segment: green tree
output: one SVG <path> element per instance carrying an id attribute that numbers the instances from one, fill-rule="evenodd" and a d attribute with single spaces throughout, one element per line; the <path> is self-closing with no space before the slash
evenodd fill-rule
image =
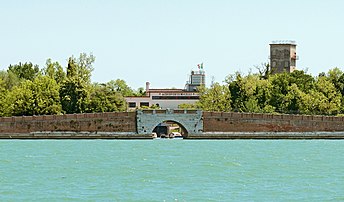
<path id="1" fill-rule="evenodd" d="M 108 84 L 93 84 L 90 97 L 90 102 L 88 108 L 88 112 L 109 112 L 126 111 L 127 107 L 126 101 L 125 100 L 121 93 L 116 91 L 112 88 L 111 84 L 107 83 Z"/>
<path id="2" fill-rule="evenodd" d="M 331 81 L 334 85 L 337 88 L 335 89 L 342 90 L 344 88 L 344 84 L 342 79 L 341 79 L 343 76 L 343 71 L 336 67 L 334 68 L 329 70 L 326 76 L 330 79 L 328 80 Z M 325 75 L 326 74 L 322 75 L 325 76 Z"/>
<path id="3" fill-rule="evenodd" d="M 0 78 L 0 96 L 1 94 L 0 99 L 0 117 L 5 116 L 6 114 L 6 99 L 8 92 L 6 89 L 5 83 L 1 77 Z"/>
<path id="4" fill-rule="evenodd" d="M 301 102 L 300 104 L 301 99 L 304 95 L 304 94 L 294 82 L 291 86 L 288 86 L 288 91 L 286 95 L 281 95 L 283 98 L 282 102 L 280 105 L 280 109 L 282 112 L 291 113 L 300 113 L 300 108 Z"/>
<path id="5" fill-rule="evenodd" d="M 123 97 L 132 96 L 136 96 L 136 94 L 127 84 L 124 80 L 118 79 L 116 80 L 112 80 L 107 83 L 108 87 L 112 89 L 112 90 L 122 94 Z"/>
<path id="6" fill-rule="evenodd" d="M 318 77 L 325 77 L 327 76 L 329 80 L 333 83 L 338 92 L 340 92 L 341 96 L 342 96 L 341 105 L 341 113 L 343 113 L 344 109 L 344 75 L 343 71 L 336 67 L 337 68 L 330 69 L 327 74 L 323 73 Z"/>
<path id="7" fill-rule="evenodd" d="M 316 86 L 316 90 L 320 93 L 319 97 L 317 105 L 316 103 L 318 113 L 321 114 L 326 114 L 328 115 L 335 114 L 339 113 L 341 104 L 342 95 L 336 89 L 334 84 L 325 77 L 320 77 L 317 79 Z"/>
<path id="8" fill-rule="evenodd" d="M 90 84 L 91 82 L 91 76 L 92 72 L 94 69 L 93 64 L 95 61 L 95 57 L 91 52 L 88 56 L 86 53 L 80 53 L 79 57 L 77 58 L 72 57 L 72 61 L 73 59 L 76 63 L 76 73 L 81 82 L 84 83 Z"/>
<path id="9" fill-rule="evenodd" d="M 47 76 L 48 76 L 53 79 L 59 84 L 60 84 L 64 81 L 66 77 L 66 73 L 64 71 L 62 66 L 57 62 L 52 62 L 51 58 L 46 61 L 46 65 L 44 69 L 43 70 L 43 74 Z"/>
<path id="10" fill-rule="evenodd" d="M 21 81 L 21 80 L 17 75 L 10 71 L 9 72 L 7 71 L 0 71 L 0 78 L 2 79 L 3 83 L 2 85 L 6 88 L 4 89 L 10 90 L 15 86 L 19 85 Z"/>
<path id="11" fill-rule="evenodd" d="M 62 109 L 60 101 L 59 90 L 59 86 L 55 79 L 51 78 L 47 76 L 40 76 L 36 77 L 32 84 L 31 88 L 34 101 L 34 110 L 33 108 L 34 114 L 44 115 L 59 114 L 60 114 Z"/>
<path id="12" fill-rule="evenodd" d="M 313 89 L 314 89 L 315 80 L 312 76 L 307 74 L 302 70 L 296 70 L 291 73 L 290 74 L 289 86 L 293 85 L 291 84 L 296 84 L 301 91 L 306 93 Z"/>
<path id="13" fill-rule="evenodd" d="M 91 53 L 89 57 L 83 52 L 78 59 L 71 57 L 69 59 L 67 70 L 67 74 L 66 79 L 62 82 L 60 90 L 60 97 L 63 111 L 68 114 L 73 113 L 82 113 L 90 110 L 87 109 L 89 102 L 90 98 L 91 86 L 91 73 L 93 69 L 92 63 L 95 61 L 95 57 Z"/>
<path id="14" fill-rule="evenodd" d="M 243 90 L 243 79 L 244 79 L 239 72 L 237 72 L 233 75 L 229 75 L 226 79 L 227 84 L 228 82 L 228 87 L 231 95 L 231 99 L 232 107 L 234 111 L 244 111 L 244 104 L 246 97 L 245 98 L 245 93 Z"/>
<path id="15" fill-rule="evenodd" d="M 146 94 L 146 92 L 144 88 L 142 87 L 138 88 L 135 92 L 134 90 L 134 96 L 145 96 Z"/>
<path id="16" fill-rule="evenodd" d="M 269 81 L 270 81 L 272 85 L 271 94 L 271 100 L 270 105 L 275 107 L 277 112 L 288 113 L 298 113 L 299 111 L 298 105 L 299 97 L 295 97 L 296 95 L 300 95 L 299 91 L 301 92 L 308 93 L 315 88 L 315 80 L 312 76 L 307 74 L 303 71 L 299 71 L 295 71 L 291 73 L 284 72 L 280 74 L 276 74 L 269 77 Z M 297 93 L 299 94 L 292 94 Z"/>
<path id="17" fill-rule="evenodd" d="M 26 115 L 40 115 L 59 114 L 61 111 L 61 106 L 59 100 L 59 89 L 58 85 L 56 81 L 46 76 L 38 76 L 33 81 L 27 80 L 23 82 L 18 86 L 15 86 L 12 91 L 8 92 L 7 103 L 8 108 L 5 114 L 10 116 L 13 115 L 17 116 Z"/>
<path id="18" fill-rule="evenodd" d="M 260 111 L 258 112 L 269 113 L 274 113 L 276 107 L 275 107 L 270 104 L 272 96 L 272 87 L 273 87 L 270 81 L 271 80 L 261 79 L 257 81 L 258 82 L 255 95 L 257 99 Z"/>
<path id="19" fill-rule="evenodd" d="M 26 80 L 23 82 L 18 86 L 13 87 L 13 88 L 9 93 L 7 97 L 7 105 L 8 103 L 7 109 L 5 114 L 8 116 L 19 116 L 26 115 L 26 116 L 35 114 L 34 113 L 34 103 L 32 87 L 32 81 L 28 80 Z"/>
<path id="20" fill-rule="evenodd" d="M 290 81 L 291 81 L 291 77 L 289 73 L 284 72 L 284 73 L 272 75 L 273 76 L 269 77 L 269 81 L 271 82 L 272 87 L 271 92 L 271 96 L 270 105 L 275 107 L 277 112 L 282 113 L 296 113 L 295 108 L 291 107 L 290 103 L 292 98 L 292 94 L 291 93 L 287 99 L 286 97 L 289 92 L 292 85 Z M 293 88 L 299 87 L 295 83 L 295 87 L 292 87 Z"/>
<path id="21" fill-rule="evenodd" d="M 206 88 L 205 86 L 201 86 L 199 89 L 200 98 L 198 104 L 197 102 L 198 107 L 206 111 L 219 111 L 226 112 L 231 111 L 231 95 L 229 90 L 227 86 L 221 85 L 218 83 L 213 83 L 210 88 Z"/>
<path id="22" fill-rule="evenodd" d="M 242 76 L 238 73 L 234 76 L 228 77 L 227 82 L 229 86 L 229 89 L 231 93 L 232 105 L 234 111 L 247 112 L 273 112 L 275 108 L 270 105 L 271 96 L 271 92 L 272 86 L 269 80 L 264 79 L 261 75 L 257 74 L 250 74 L 246 76 Z"/>
<path id="23" fill-rule="evenodd" d="M 25 64 L 20 63 L 15 65 L 10 65 L 8 69 L 8 72 L 10 72 L 14 73 L 17 77 L 22 79 L 29 80 L 33 81 L 36 76 L 37 76 L 39 72 L 39 69 L 38 65 L 34 65 L 30 62 L 28 63 L 23 63 Z"/>

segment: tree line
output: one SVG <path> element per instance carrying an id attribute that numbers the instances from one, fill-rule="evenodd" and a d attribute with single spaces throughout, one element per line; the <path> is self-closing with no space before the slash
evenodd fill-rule
<path id="1" fill-rule="evenodd" d="M 86 113 L 127 111 L 127 104 L 124 97 L 129 96 L 141 96 L 146 93 L 142 87 L 136 90 L 129 87 L 124 80 L 119 79 L 110 81 L 106 83 L 92 83 L 91 78 L 95 57 L 91 54 L 82 53 L 77 57 L 71 56 L 66 67 L 49 59 L 42 69 L 30 62 L 10 65 L 7 70 L 0 71 L 0 116 L 17 116 Z M 238 72 L 227 76 L 224 83 L 213 82 L 210 87 L 201 86 L 198 90 L 200 95 L 199 101 L 194 104 L 182 104 L 178 107 L 185 109 L 200 109 L 206 111 L 268 113 L 302 114 L 317 115 L 336 115 L 344 113 L 344 72 L 338 68 L 334 68 L 325 73 L 321 73 L 317 76 L 313 76 L 303 71 L 296 71 L 289 73 L 272 74 L 268 64 L 263 64 L 257 73 L 250 72 L 246 75 Z"/>
<path id="2" fill-rule="evenodd" d="M 38 65 L 35 65 L 29 62 L 10 65 L 7 70 L 0 71 L 0 116 L 17 116 L 63 114 L 82 113 L 105 112 L 127 111 L 127 106 L 124 96 L 139 96 L 144 93 L 143 88 L 136 90 L 131 89 L 124 80 L 119 79 L 110 81 L 106 83 L 91 83 L 91 75 L 95 58 L 92 54 L 81 53 L 78 58 L 73 56 L 69 58 L 67 67 L 62 67 L 58 62 L 54 62 L 50 59 L 47 60 L 44 68 L 40 69 Z"/>
<path id="3" fill-rule="evenodd" d="M 265 64 L 266 71 L 259 71 L 259 73 L 251 73 L 244 75 L 238 72 L 227 77 L 223 85 L 216 82 L 212 84 L 209 88 L 203 87 L 200 88 L 200 100 L 194 105 L 182 105 L 181 108 L 195 108 L 210 111 L 220 111 L 227 112 L 231 111 L 240 112 L 265 113 L 303 114 L 310 115 L 336 115 L 344 113 L 344 73 L 338 68 L 334 68 L 325 73 L 323 72 L 314 77 L 302 70 L 289 73 L 271 74 L 268 64 Z"/>

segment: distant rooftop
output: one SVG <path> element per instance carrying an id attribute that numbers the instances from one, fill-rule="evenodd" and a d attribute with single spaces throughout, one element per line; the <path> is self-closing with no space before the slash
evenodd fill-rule
<path id="1" fill-rule="evenodd" d="M 271 44 L 287 44 L 296 45 L 296 41 L 292 40 L 274 40 L 276 41 L 272 41 Z"/>

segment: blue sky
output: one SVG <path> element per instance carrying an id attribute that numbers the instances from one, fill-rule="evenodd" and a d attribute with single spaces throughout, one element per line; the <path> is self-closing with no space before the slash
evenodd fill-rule
<path id="1" fill-rule="evenodd" d="M 344 68 L 344 55 L 342 49 L 344 45 L 344 1 L 337 0 L 319 1 L 305 1 L 290 0 L 286 1 L 268 0 L 257 1 L 251 0 L 145 0 L 139 1 L 71 0 L 47 1 L 39 0 L 22 0 L 0 1 L 0 69 L 6 69 L 11 64 L 22 62 L 31 62 L 37 64 L 42 68 L 49 57 L 65 66 L 70 55 L 78 56 L 80 52 L 93 53 L 96 57 L 92 81 L 97 82 L 105 82 L 116 79 L 123 79 L 133 88 L 144 87 L 146 81 L 150 81 L 152 88 L 183 88 L 191 69 L 197 69 L 197 64 L 203 62 L 208 84 L 211 80 L 222 82 L 226 76 L 237 71 L 246 73 L 251 69 L 256 72 L 254 66 L 268 61 L 269 51 L 269 43 L 274 40 L 296 40 L 298 57 L 297 69 L 308 69 L 308 73 L 315 75 L 335 67 Z"/>

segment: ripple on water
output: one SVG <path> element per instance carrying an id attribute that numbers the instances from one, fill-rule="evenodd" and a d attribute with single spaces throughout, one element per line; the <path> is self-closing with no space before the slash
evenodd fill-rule
<path id="1" fill-rule="evenodd" d="M 238 141 L 213 141 L 209 140 L 195 141 L 153 141 L 78 140 L 64 141 L 60 140 L 14 141 L 0 141 L 0 201 L 31 201 L 36 200 L 47 201 L 54 200 L 58 201 L 63 200 L 81 201 L 85 200 L 146 201 L 222 201 L 235 200 L 272 201 L 281 200 L 294 201 L 305 200 L 312 201 L 343 200 L 344 180 L 344 141 L 290 141 L 286 140 L 272 141 L 256 141 L 252 140 Z"/>

